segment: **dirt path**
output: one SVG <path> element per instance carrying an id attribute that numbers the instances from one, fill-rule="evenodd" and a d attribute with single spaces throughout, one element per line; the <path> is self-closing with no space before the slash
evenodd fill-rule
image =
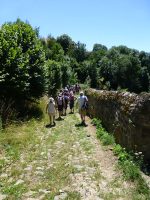
<path id="1" fill-rule="evenodd" d="M 81 199 L 86 200 L 114 200 L 133 199 L 133 190 L 134 186 L 130 183 L 123 180 L 122 175 L 116 167 L 116 159 L 110 150 L 104 148 L 96 138 L 95 129 L 91 124 L 88 118 L 88 127 L 83 127 L 79 125 L 80 120 L 78 114 L 73 115 L 69 114 L 61 121 L 56 120 L 56 127 L 48 128 L 45 127 L 47 119 L 40 122 L 35 121 L 32 125 L 33 134 L 34 134 L 33 141 L 27 147 L 23 149 L 19 158 L 15 161 L 11 162 L 11 158 L 5 154 L 6 165 L 2 170 L 0 177 L 1 181 L 1 192 L 0 199 L 17 200 L 17 199 L 26 200 L 59 200 L 63 199 L 67 200 L 77 200 Z"/>

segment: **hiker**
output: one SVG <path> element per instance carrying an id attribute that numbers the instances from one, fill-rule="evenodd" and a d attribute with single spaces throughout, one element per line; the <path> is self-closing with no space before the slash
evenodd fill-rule
<path id="1" fill-rule="evenodd" d="M 68 106 L 69 98 L 69 93 L 67 88 L 66 90 L 65 88 L 63 97 L 64 101 L 64 115 L 66 115 L 66 111 Z"/>
<path id="2" fill-rule="evenodd" d="M 59 119 L 63 119 L 61 117 L 63 113 L 64 100 L 63 99 L 62 93 L 59 93 L 59 94 L 56 100 L 57 104 L 57 105 L 59 116 L 58 120 Z"/>
<path id="3" fill-rule="evenodd" d="M 51 126 L 55 126 L 55 111 L 56 113 L 55 106 L 55 102 L 53 98 L 51 97 L 50 96 L 49 101 L 47 104 L 46 109 L 46 114 L 47 112 L 49 116 L 50 124 Z"/>
<path id="4" fill-rule="evenodd" d="M 73 91 L 70 91 L 69 99 L 70 113 L 74 113 L 74 103 L 76 99 L 76 97 L 74 95 Z"/>
<path id="5" fill-rule="evenodd" d="M 81 124 L 86 126 L 85 120 L 86 112 L 86 107 L 88 100 L 88 99 L 84 94 L 82 90 L 80 93 L 80 97 L 79 95 L 78 100 L 79 112 L 81 119 Z"/>

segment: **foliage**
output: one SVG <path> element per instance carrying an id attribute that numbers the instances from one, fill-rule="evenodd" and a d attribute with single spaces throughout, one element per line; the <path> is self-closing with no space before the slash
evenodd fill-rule
<path id="1" fill-rule="evenodd" d="M 70 66 L 70 61 L 69 61 L 66 59 L 65 58 L 61 65 L 61 72 L 62 76 L 61 74 L 62 86 L 63 88 L 67 86 L 68 85 L 71 73 Z"/>
<path id="2" fill-rule="evenodd" d="M 4 101 L 8 102 L 12 101 L 14 103 L 12 106 L 17 112 L 21 112 L 21 106 L 23 106 L 25 100 L 34 100 L 41 97 L 45 93 L 45 89 L 49 95 L 56 95 L 57 91 L 60 87 L 64 87 L 69 84 L 81 83 L 93 88 L 108 90 L 114 90 L 134 92 L 139 93 L 143 91 L 148 92 L 150 91 L 150 54 L 143 51 L 140 52 L 122 45 L 118 46 L 119 47 L 114 46 L 108 50 L 106 46 L 97 43 L 93 45 L 93 51 L 87 51 L 85 44 L 80 42 L 74 42 L 71 37 L 66 34 L 64 34 L 56 38 L 50 35 L 46 38 L 39 38 L 39 29 L 33 29 L 30 24 L 17 19 L 14 23 L 9 22 L 2 25 L 0 29 L 0 92 L 0 98 Z M 3 117 L 3 112 L 0 112 L 3 121 L 8 117 Z M 0 110 L 2 111 L 2 108 L 0 104 Z"/>
<path id="3" fill-rule="evenodd" d="M 126 151 L 124 147 L 123 149 L 118 143 L 117 145 L 115 145 L 113 150 L 114 154 L 118 156 L 118 160 L 123 161 L 127 160 L 128 158 L 129 160 L 129 155 Z"/>
<path id="4" fill-rule="evenodd" d="M 58 37 L 57 38 L 57 42 L 61 45 L 63 49 L 65 54 L 69 53 L 67 54 L 69 54 L 74 45 L 74 43 L 70 37 L 66 34 L 64 34 Z"/>
<path id="5" fill-rule="evenodd" d="M 53 36 L 48 36 L 48 38 L 42 38 L 40 39 L 42 44 L 43 44 L 43 47 L 45 51 L 46 56 L 46 60 L 50 59 L 59 62 L 63 61 L 64 55 L 64 51 L 62 47 L 59 43 L 56 42 L 55 38 L 51 37 Z"/>
<path id="6" fill-rule="evenodd" d="M 75 85 L 78 81 L 77 73 L 70 69 L 69 76 L 70 74 L 69 81 L 69 83 L 68 81 L 69 85 Z"/>
<path id="7" fill-rule="evenodd" d="M 84 83 L 86 80 L 89 74 L 90 61 L 89 63 L 89 61 L 85 61 L 81 63 L 77 66 L 79 67 L 74 70 L 78 73 L 77 74 L 78 78 L 81 83 Z"/>
<path id="8" fill-rule="evenodd" d="M 73 56 L 76 60 L 78 63 L 82 62 L 86 60 L 87 56 L 86 47 L 85 49 L 86 45 L 80 42 L 77 42 L 77 43 L 74 48 L 73 52 Z"/>
<path id="9" fill-rule="evenodd" d="M 37 31 L 32 28 L 28 23 L 25 23 L 18 19 L 15 23 L 6 23 L 1 27 L 0 32 L 0 64 L 1 62 L 0 71 L 0 85 L 1 95 L 6 97 L 16 99 L 16 97 L 20 98 L 39 98 L 43 94 L 44 90 L 44 71 L 43 67 L 45 59 L 45 55 L 41 44 L 38 38 Z"/>
<path id="10" fill-rule="evenodd" d="M 121 45 L 117 47 L 114 46 L 108 50 L 106 46 L 97 43 L 93 45 L 93 50 L 89 52 L 86 49 L 86 45 L 80 42 L 75 43 L 68 35 L 64 34 L 56 38 L 50 37 L 46 40 L 51 44 L 46 46 L 49 48 L 45 51 L 50 53 L 48 58 L 59 62 L 63 65 L 67 66 L 66 77 L 69 82 L 68 76 L 72 69 L 77 75 L 78 81 L 83 84 L 88 82 L 89 86 L 93 88 L 108 90 L 126 90 L 126 91 L 139 93 L 143 91 L 150 92 L 150 54 L 145 52 L 140 52 L 134 49 L 129 48 L 125 46 Z M 64 51 L 64 56 L 61 49 L 59 52 L 54 50 L 54 46 L 58 46 L 58 43 Z M 62 82 L 63 87 L 68 82 L 62 78 L 63 84 Z M 68 56 L 69 64 L 65 57 Z"/>
<path id="11" fill-rule="evenodd" d="M 114 138 L 113 135 L 107 133 L 107 132 L 102 126 L 101 121 L 97 120 L 98 119 L 93 119 L 92 122 L 93 125 L 96 125 L 97 129 L 96 133 L 98 138 L 101 140 L 103 145 L 110 145 L 114 144 L 115 140 L 114 142 Z"/>
<path id="12" fill-rule="evenodd" d="M 47 87 L 49 88 L 47 88 L 49 96 L 56 96 L 57 91 L 61 86 L 61 68 L 60 63 L 56 62 L 57 61 L 48 60 L 45 65 L 46 71 L 46 77 Z"/>
<path id="13" fill-rule="evenodd" d="M 89 70 L 90 84 L 91 87 L 93 88 L 97 88 L 98 83 L 97 85 L 98 79 L 98 75 L 96 65 L 95 65 L 91 63 L 91 65 L 90 65 L 88 70 Z"/>

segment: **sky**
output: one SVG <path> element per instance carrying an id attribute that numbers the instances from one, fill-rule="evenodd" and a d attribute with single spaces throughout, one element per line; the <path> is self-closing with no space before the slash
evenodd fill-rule
<path id="1" fill-rule="evenodd" d="M 27 21 L 31 24 L 33 28 L 39 27 L 41 37 L 46 37 L 50 35 L 56 38 L 62 34 L 66 34 L 71 37 L 73 41 L 77 42 L 79 41 L 82 43 L 86 44 L 86 49 L 90 51 L 92 50 L 94 44 L 96 43 L 104 45 L 110 48 L 114 46 L 124 45 L 130 48 L 136 49 L 142 51 L 150 52 L 150 0 L 0 0 L 0 26 L 6 22 L 14 22 L 18 18 L 24 21 Z"/>

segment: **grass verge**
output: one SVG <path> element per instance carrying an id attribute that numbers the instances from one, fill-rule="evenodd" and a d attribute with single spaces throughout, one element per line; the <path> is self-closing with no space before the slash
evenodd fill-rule
<path id="1" fill-rule="evenodd" d="M 123 148 L 118 144 L 115 143 L 115 140 L 112 134 L 110 134 L 103 128 L 100 120 L 94 118 L 92 121 L 92 124 L 95 125 L 97 130 L 96 131 L 97 136 L 101 141 L 103 145 L 112 145 L 113 147 L 113 152 L 118 158 L 118 165 L 119 169 L 121 169 L 123 173 L 123 175 L 126 180 L 134 182 L 135 186 L 135 188 L 133 192 L 133 199 L 139 200 L 142 199 L 146 200 L 150 199 L 150 191 L 148 186 L 146 182 L 143 178 L 140 171 L 140 167 L 141 163 L 142 163 L 140 158 L 138 159 L 137 160 L 135 156 L 133 156 L 133 153 L 128 153 L 125 148 Z"/>

